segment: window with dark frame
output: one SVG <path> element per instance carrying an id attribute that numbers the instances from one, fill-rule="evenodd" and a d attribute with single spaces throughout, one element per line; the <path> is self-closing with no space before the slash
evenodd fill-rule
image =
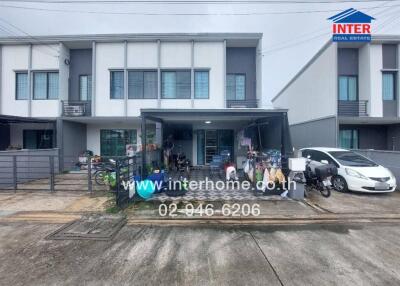
<path id="1" fill-rule="evenodd" d="M 79 78 L 79 99 L 82 101 L 89 101 L 91 100 L 92 88 L 92 76 L 90 75 L 80 75 Z"/>
<path id="2" fill-rule="evenodd" d="M 26 149 L 49 149 L 54 147 L 53 144 L 53 130 L 23 130 L 23 148 Z"/>
<path id="3" fill-rule="evenodd" d="M 59 72 L 33 72 L 33 99 L 40 100 L 49 100 L 58 99 L 59 93 Z"/>
<path id="4" fill-rule="evenodd" d="M 101 156 L 126 156 L 126 146 L 132 144 L 137 144 L 137 133 L 136 129 L 101 129 L 100 132 L 100 150 Z"/>
<path id="5" fill-rule="evenodd" d="M 166 70 L 161 72 L 161 97 L 164 99 L 191 99 L 191 70 Z"/>
<path id="6" fill-rule="evenodd" d="M 118 70 L 113 70 L 115 71 L 110 71 L 110 98 L 113 99 L 124 99 L 124 71 Z"/>
<path id="7" fill-rule="evenodd" d="M 194 73 L 194 98 L 197 99 L 208 99 L 209 97 L 209 71 L 207 70 L 195 70 Z"/>
<path id="8" fill-rule="evenodd" d="M 395 97 L 396 91 L 396 72 L 382 72 L 382 96 L 383 100 L 391 101 L 396 100 L 396 95 Z"/>
<path id="9" fill-rule="evenodd" d="M 158 76 L 157 71 L 151 70 L 146 71 L 140 70 L 129 70 L 128 73 L 128 99 L 157 99 L 158 95 Z"/>
<path id="10" fill-rule="evenodd" d="M 350 149 L 358 149 L 359 147 L 359 134 L 358 129 L 342 129 L 340 130 L 339 131 L 339 144 L 341 148 Z"/>
<path id="11" fill-rule="evenodd" d="M 344 101 L 357 101 L 358 99 L 358 83 L 357 76 L 352 76 L 342 75 L 340 76 L 339 77 L 339 100 Z"/>
<path id="12" fill-rule="evenodd" d="M 227 74 L 226 81 L 226 92 L 227 100 L 245 100 L 246 96 L 246 75 L 244 74 Z"/>
<path id="13" fill-rule="evenodd" d="M 28 78 L 28 73 L 26 72 L 16 72 L 16 99 L 19 100 L 28 100 L 29 98 Z"/>

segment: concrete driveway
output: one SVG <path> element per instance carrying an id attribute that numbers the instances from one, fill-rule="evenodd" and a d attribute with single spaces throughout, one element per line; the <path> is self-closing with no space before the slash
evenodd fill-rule
<path id="1" fill-rule="evenodd" d="M 70 240 L 59 241 L 45 240 L 45 236 L 57 229 L 61 225 L 51 224 L 23 223 L 0 223 L 0 285 L 400 285 L 400 245 L 399 241 L 400 229 L 398 224 L 336 225 L 281 226 L 237 227 L 171 227 L 125 226 L 112 241 Z"/>
<path id="2" fill-rule="evenodd" d="M 327 198 L 322 197 L 319 193 L 315 192 L 306 200 L 324 211 L 339 214 L 400 214 L 400 191 L 396 191 L 392 193 L 387 193 L 375 194 L 350 192 L 344 193 L 333 191 L 331 197 Z"/>
<path id="3" fill-rule="evenodd" d="M 105 203 L 111 198 L 104 196 L 91 197 L 87 194 L 82 192 L 56 192 L 52 193 L 48 191 L 34 191 L 30 192 L 24 191 L 20 191 L 15 193 L 0 192 L 0 211 L 7 212 L 35 212 L 33 211 L 50 212 L 56 211 L 63 212 L 100 212 L 105 210 Z"/>

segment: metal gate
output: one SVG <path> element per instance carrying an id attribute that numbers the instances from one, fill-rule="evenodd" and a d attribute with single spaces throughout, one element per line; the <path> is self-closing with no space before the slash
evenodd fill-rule
<path id="1" fill-rule="evenodd" d="M 116 160 L 116 170 L 115 174 L 116 180 L 115 188 L 116 200 L 116 204 L 118 207 L 122 207 L 126 206 L 129 202 L 133 202 L 136 197 L 135 194 L 130 193 L 129 190 L 130 184 L 135 183 L 136 180 L 141 179 L 143 174 L 140 164 L 141 160 L 141 156 L 133 156 L 131 157 L 126 157 L 120 158 Z"/>
<path id="2" fill-rule="evenodd" d="M 0 154 L 0 191 L 47 191 L 51 192 L 60 191 L 82 191 L 91 193 L 95 190 L 107 190 L 107 188 L 100 188 L 93 185 L 93 174 L 91 158 L 88 156 L 86 164 L 76 164 L 71 170 L 65 171 L 61 171 L 58 150 L 54 152 L 43 152 L 43 154 L 32 152 L 11 152 L 14 154 Z"/>

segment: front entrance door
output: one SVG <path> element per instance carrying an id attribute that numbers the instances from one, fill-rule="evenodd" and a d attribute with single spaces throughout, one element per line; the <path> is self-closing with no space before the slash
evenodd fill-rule
<path id="1" fill-rule="evenodd" d="M 233 159 L 234 143 L 234 134 L 233 130 L 197 130 L 197 164 L 200 165 L 209 164 L 212 160 L 213 156 L 216 155 L 221 154 L 221 152 L 226 150 L 230 152 L 231 156 L 231 159 Z"/>
<path id="2" fill-rule="evenodd" d="M 212 161 L 212 157 L 218 153 L 218 145 L 217 130 L 206 130 L 205 135 L 205 150 L 206 164 L 210 163 Z"/>

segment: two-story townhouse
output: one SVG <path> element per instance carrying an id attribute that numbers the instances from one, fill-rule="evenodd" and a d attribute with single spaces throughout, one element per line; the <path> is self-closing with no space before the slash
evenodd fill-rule
<path id="1" fill-rule="evenodd" d="M 275 107 L 289 108 L 288 114 L 294 147 L 321 146 L 338 147 L 357 149 L 400 150 L 400 137 L 399 75 L 399 52 L 400 36 L 394 36 L 374 35 L 370 43 L 336 43 L 329 41 L 272 100 Z"/>
<path id="2" fill-rule="evenodd" d="M 65 165 L 75 162 L 82 150 L 91 150 L 95 154 L 105 156 L 124 156 L 130 147 L 135 151 L 159 149 L 168 136 L 173 137 L 176 152 L 184 152 L 194 165 L 207 165 L 215 154 L 219 154 L 223 150 L 229 150 L 236 162 L 246 155 L 247 149 L 239 144 L 238 135 L 243 128 L 263 118 L 272 122 L 278 117 L 278 124 L 271 124 L 270 130 L 277 133 L 278 142 L 271 142 L 277 149 L 281 148 L 279 130 L 286 117 L 285 111 L 263 109 L 261 81 L 261 34 L 253 33 L 237 34 L 135 34 L 113 35 L 50 36 L 30 38 L 0 38 L 0 112 L 2 121 L 0 146 L 4 149 L 11 145 L 18 148 L 42 148 L 59 147 Z"/>

